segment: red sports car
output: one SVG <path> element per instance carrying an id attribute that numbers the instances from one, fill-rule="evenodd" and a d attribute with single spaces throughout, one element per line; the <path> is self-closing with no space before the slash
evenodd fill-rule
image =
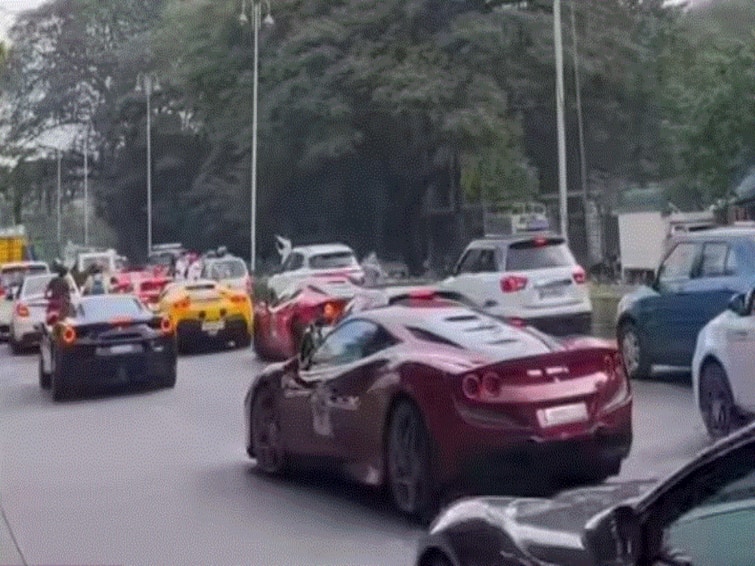
<path id="1" fill-rule="evenodd" d="M 251 384 L 245 399 L 246 450 L 263 472 L 276 474 L 300 459 L 329 462 L 357 481 L 372 485 L 388 484 L 396 507 L 410 515 L 424 516 L 436 507 L 443 489 L 463 478 L 498 477 L 514 463 L 531 462 L 539 473 L 599 481 L 617 473 L 632 444 L 632 396 L 615 344 L 592 338 L 562 342 L 529 328 L 517 328 L 456 302 L 438 298 L 407 299 L 388 306 L 363 311 L 344 318 L 308 356 L 268 366 Z"/>
<path id="2" fill-rule="evenodd" d="M 254 305 L 254 348 L 259 358 L 267 360 L 285 360 L 297 354 L 303 337 L 308 327 L 315 322 L 330 325 L 340 318 L 346 305 L 361 288 L 345 277 L 316 277 L 303 281 L 287 293 L 282 294 L 275 303 L 271 304 L 257 300 Z"/>

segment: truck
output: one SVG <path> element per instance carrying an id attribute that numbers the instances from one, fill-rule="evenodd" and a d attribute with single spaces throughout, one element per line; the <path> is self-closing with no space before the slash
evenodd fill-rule
<path id="1" fill-rule="evenodd" d="M 668 239 L 675 234 L 708 229 L 717 225 L 713 211 L 691 212 L 672 212 L 668 214 L 658 211 L 641 211 L 639 212 L 618 213 L 619 248 L 622 279 L 625 283 L 642 283 L 652 276 L 664 255 Z"/>
<path id="2" fill-rule="evenodd" d="M 506 205 L 490 205 L 485 208 L 483 218 L 484 224 L 483 228 L 486 236 L 494 236 L 518 234 L 530 232 L 548 231 L 550 227 L 546 206 L 541 203 L 531 201 L 527 202 L 516 202 Z"/>
<path id="3" fill-rule="evenodd" d="M 0 229 L 0 265 L 10 263 L 35 259 L 33 252 L 28 240 L 25 228 L 22 224 L 14 227 Z"/>

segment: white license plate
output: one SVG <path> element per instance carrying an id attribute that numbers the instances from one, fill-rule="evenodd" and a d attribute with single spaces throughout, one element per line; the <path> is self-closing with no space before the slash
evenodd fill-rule
<path id="1" fill-rule="evenodd" d="M 133 344 L 121 344 L 117 345 L 109 346 L 109 353 L 114 354 L 120 354 L 129 353 L 137 351 L 137 345 Z"/>
<path id="2" fill-rule="evenodd" d="M 549 288 L 542 288 L 538 290 L 539 296 L 540 299 L 559 298 L 563 297 L 565 294 L 565 289 L 562 287 L 553 287 Z"/>
<path id="3" fill-rule="evenodd" d="M 224 328 L 225 325 L 223 320 L 216 321 L 206 322 L 202 323 L 202 330 L 210 334 L 215 334 Z"/>
<path id="4" fill-rule="evenodd" d="M 578 422 L 583 422 L 588 420 L 588 415 L 587 408 L 585 403 L 576 403 L 537 410 L 538 419 L 542 427 L 548 427 Z"/>

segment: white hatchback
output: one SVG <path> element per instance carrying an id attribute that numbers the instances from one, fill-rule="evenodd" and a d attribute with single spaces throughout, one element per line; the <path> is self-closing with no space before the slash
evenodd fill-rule
<path id="1" fill-rule="evenodd" d="M 755 316 L 753 309 L 755 301 L 755 289 L 745 294 L 734 295 L 725 311 L 710 321 L 699 333 L 692 364 L 692 375 L 694 398 L 710 437 L 719 438 L 727 435 L 745 422 L 755 417 Z"/>
<path id="2" fill-rule="evenodd" d="M 202 271 L 200 277 L 204 279 L 214 280 L 230 288 L 252 294 L 252 279 L 246 264 L 241 258 L 233 256 L 228 255 L 215 258 L 205 258 L 202 263 Z"/>
<path id="3" fill-rule="evenodd" d="M 32 275 L 25 278 L 13 304 L 12 314 L 10 323 L 9 342 L 12 352 L 18 355 L 23 349 L 39 345 L 41 334 L 39 325 L 46 322 L 48 301 L 45 297 L 45 292 L 50 281 L 58 275 L 55 274 Z M 68 274 L 66 277 L 68 281 L 72 299 L 79 298 L 79 291 L 72 277 Z"/>
<path id="4" fill-rule="evenodd" d="M 438 284 L 441 291 L 455 293 L 492 315 L 506 319 L 515 324 L 534 326 L 547 333 L 556 335 L 573 334 L 589 334 L 591 329 L 592 307 L 584 269 L 578 265 L 564 239 L 558 235 L 540 233 L 493 237 L 473 241 L 462 254 L 451 276 Z"/>

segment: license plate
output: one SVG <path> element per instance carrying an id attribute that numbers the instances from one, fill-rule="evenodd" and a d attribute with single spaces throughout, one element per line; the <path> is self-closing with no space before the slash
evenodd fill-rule
<path id="1" fill-rule="evenodd" d="M 109 347 L 109 353 L 114 354 L 120 354 L 129 353 L 137 351 L 137 345 L 133 344 L 120 344 L 114 345 Z"/>
<path id="2" fill-rule="evenodd" d="M 224 320 L 216 321 L 206 322 L 202 323 L 202 330 L 210 334 L 216 334 L 224 328 Z"/>
<path id="3" fill-rule="evenodd" d="M 551 287 L 547 288 L 542 288 L 538 290 L 539 296 L 540 299 L 557 298 L 563 297 L 565 294 L 565 289 L 562 287 Z"/>
<path id="4" fill-rule="evenodd" d="M 585 403 L 570 404 L 537 410 L 538 419 L 542 427 L 548 427 L 578 422 L 583 422 L 588 420 L 587 408 Z"/>

